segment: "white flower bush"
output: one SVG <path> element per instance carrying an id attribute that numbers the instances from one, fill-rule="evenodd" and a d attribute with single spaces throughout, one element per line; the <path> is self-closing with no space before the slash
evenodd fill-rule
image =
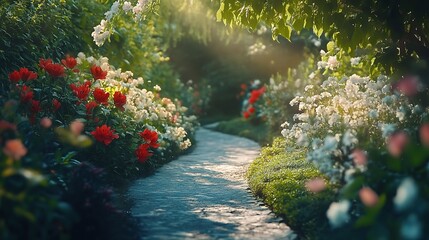
<path id="1" fill-rule="evenodd" d="M 194 133 L 198 124 L 196 116 L 186 116 L 187 108 L 181 105 L 178 100 L 174 101 L 168 98 L 162 98 L 158 95 L 162 88 L 157 85 L 154 87 L 155 93 L 144 88 L 144 81 L 142 77 L 133 78 L 133 73 L 129 71 L 122 72 L 122 69 L 115 69 L 108 61 L 106 57 L 95 58 L 91 56 L 87 57 L 82 53 L 78 53 L 78 64 L 99 65 L 103 71 L 107 71 L 106 79 L 101 81 L 97 81 L 98 87 L 102 88 L 107 92 L 112 94 L 116 91 L 120 91 L 126 95 L 127 103 L 124 105 L 125 113 L 131 120 L 143 125 L 150 129 L 156 129 L 159 134 L 159 141 L 161 145 L 160 150 L 167 148 L 173 143 L 183 151 L 191 146 L 191 141 L 187 138 Z"/>
<path id="2" fill-rule="evenodd" d="M 316 164 L 321 171 L 329 176 L 334 181 L 349 180 L 356 167 L 353 163 L 350 151 L 359 146 L 364 146 L 370 143 L 382 147 L 388 135 L 400 127 L 412 126 L 425 116 L 427 112 L 419 106 L 410 103 L 407 97 L 392 89 L 391 80 L 381 74 L 376 80 L 355 74 L 349 75 L 341 74 L 342 70 L 334 71 L 344 63 L 338 61 L 336 56 L 329 56 L 327 52 L 322 52 L 322 58 L 327 60 L 317 62 L 318 69 L 308 77 L 314 79 L 316 83 L 306 85 L 301 93 L 290 101 L 290 105 L 298 107 L 299 113 L 295 114 L 292 119 L 283 124 L 282 135 L 295 146 L 308 148 L 308 159 Z M 358 58 L 352 61 L 354 65 L 362 59 Z M 270 90 L 282 85 L 273 85 Z M 302 82 L 299 78 L 296 82 Z M 322 75 L 321 71 L 326 71 Z"/>
<path id="3" fill-rule="evenodd" d="M 114 1 L 110 9 L 104 14 L 105 18 L 101 20 L 100 24 L 94 27 L 94 30 L 91 35 L 94 41 L 97 46 L 102 46 L 105 42 L 109 38 L 113 31 L 112 30 L 114 18 L 122 13 L 126 14 L 130 13 L 133 14 L 135 20 L 140 20 L 142 17 L 148 4 L 152 1 L 150 0 L 138 0 L 134 5 L 129 1 Z"/>

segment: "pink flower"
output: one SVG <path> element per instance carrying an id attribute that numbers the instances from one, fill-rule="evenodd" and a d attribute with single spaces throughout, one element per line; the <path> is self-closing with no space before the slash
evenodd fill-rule
<path id="1" fill-rule="evenodd" d="M 52 124 L 52 120 L 51 119 L 47 117 L 43 117 L 40 121 L 40 125 L 45 128 L 50 128 Z"/>
<path id="2" fill-rule="evenodd" d="M 427 123 L 423 124 L 420 128 L 420 133 L 419 131 L 420 137 L 421 142 L 424 146 L 429 147 L 429 123 Z"/>
<path id="3" fill-rule="evenodd" d="M 315 178 L 306 182 L 305 186 L 307 190 L 315 193 L 323 191 L 326 187 L 326 185 L 325 181 L 321 178 Z"/>
<path id="4" fill-rule="evenodd" d="M 376 205 L 378 201 L 378 196 L 371 188 L 367 187 L 363 187 L 359 192 L 359 196 L 362 202 L 365 206 L 372 207 Z"/>
<path id="5" fill-rule="evenodd" d="M 355 149 L 352 154 L 354 164 L 357 166 L 365 166 L 367 163 L 367 158 L 366 154 L 363 150 L 359 149 Z"/>
<path id="6" fill-rule="evenodd" d="M 422 90 L 422 85 L 417 76 L 409 76 L 400 80 L 393 85 L 394 89 L 398 90 L 400 92 L 406 96 L 413 96 L 417 94 L 418 92 Z"/>
<path id="7" fill-rule="evenodd" d="M 84 123 L 82 121 L 78 120 L 74 120 L 70 125 L 70 130 L 73 134 L 77 136 L 81 134 L 84 129 Z"/>
<path id="8" fill-rule="evenodd" d="M 408 142 L 408 135 L 404 132 L 399 132 L 395 133 L 389 137 L 388 142 L 388 150 L 391 155 L 395 157 L 399 157 L 406 146 Z"/>
<path id="9" fill-rule="evenodd" d="M 20 160 L 21 158 L 27 154 L 27 150 L 20 139 L 14 139 L 12 140 L 8 140 L 5 145 L 3 149 L 4 154 L 16 160 Z"/>

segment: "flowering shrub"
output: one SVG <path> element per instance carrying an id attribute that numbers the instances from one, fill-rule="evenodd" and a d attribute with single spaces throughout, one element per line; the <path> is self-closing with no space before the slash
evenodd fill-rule
<path id="1" fill-rule="evenodd" d="M 298 106 L 300 113 L 293 115 L 293 121 L 284 122 L 282 134 L 289 142 L 309 149 L 308 159 L 314 162 L 324 173 L 329 175 L 335 181 L 342 181 L 346 176 L 347 170 L 351 169 L 352 165 L 348 159 L 351 150 L 357 146 L 366 146 L 370 144 L 383 145 L 386 135 L 394 130 L 394 127 L 412 126 L 419 122 L 426 114 L 423 108 L 410 102 L 398 89 L 393 89 L 388 78 L 381 75 L 375 81 L 367 77 L 362 77 L 355 74 L 349 76 L 341 74 L 342 70 L 335 72 L 334 70 L 344 64 L 331 57 L 327 57 L 327 62 L 322 61 L 318 62 L 319 70 L 328 71 L 325 75 L 319 72 L 310 74 L 310 78 L 318 78 L 322 82 L 305 86 L 303 93 L 290 101 L 290 106 Z M 341 78 L 332 76 L 342 76 Z M 294 121 L 292 125 L 288 127 Z"/>
<path id="2" fill-rule="evenodd" d="M 428 235 L 428 224 L 426 220 L 429 215 L 427 204 L 429 197 L 427 190 L 428 186 L 426 179 L 428 175 L 427 168 L 429 164 L 428 134 L 429 124 L 425 123 L 419 128 L 417 134 L 413 131 L 399 131 L 389 136 L 387 146 L 381 150 L 375 147 L 370 147 L 361 155 L 353 155 L 355 164 L 360 164 L 361 168 L 353 173 L 350 177 L 349 183 L 340 190 L 340 203 L 333 202 L 326 214 L 332 226 L 337 228 L 337 232 L 348 236 L 367 236 L 375 239 L 380 238 L 421 239 Z"/>
<path id="3" fill-rule="evenodd" d="M 156 85 L 153 92 L 143 88 L 145 81 L 141 78 L 134 79 L 131 71 L 124 72 L 110 65 L 107 58 L 103 57 L 97 59 L 80 54 L 76 59 L 68 55 L 60 64 L 54 63 L 49 59 L 41 59 L 39 63 L 40 70 L 37 72 L 22 68 L 9 74 L 11 86 L 11 97 L 19 96 L 20 111 L 33 124 L 45 117 L 52 119 L 54 127 L 65 126 L 69 124 L 77 118 L 81 118 L 85 123 L 84 132 L 88 135 L 92 135 L 96 142 L 94 146 L 95 152 L 82 152 L 78 154 L 80 158 L 89 160 L 120 175 L 128 175 L 138 171 L 140 162 L 145 162 L 151 157 L 155 159 L 166 158 L 190 147 L 191 143 L 189 138 L 195 130 L 196 118 L 185 114 L 187 109 L 178 102 L 160 96 L 161 88 Z M 150 147 L 141 147 L 139 133 L 146 130 L 159 134 L 159 140 L 146 140 Z M 165 156 L 166 150 L 170 152 Z"/>
<path id="4" fill-rule="evenodd" d="M 259 120 L 262 116 L 259 106 L 263 104 L 263 100 L 262 99 L 265 92 L 265 86 L 260 87 L 261 83 L 260 80 L 254 80 L 247 88 L 247 85 L 243 84 L 241 86 L 243 91 L 246 91 L 244 99 L 242 105 L 242 116 L 246 119 L 250 119 L 255 122 Z"/>

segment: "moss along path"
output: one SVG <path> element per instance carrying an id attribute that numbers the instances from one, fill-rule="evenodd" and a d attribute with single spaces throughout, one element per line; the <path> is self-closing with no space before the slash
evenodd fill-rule
<path id="1" fill-rule="evenodd" d="M 245 171 L 250 162 L 259 155 L 259 147 L 255 142 L 242 138 L 215 132 L 202 128 L 196 133 L 198 144 L 194 151 L 164 166 L 152 176 L 137 181 L 131 187 L 129 193 L 135 204 L 132 210 L 133 215 L 141 219 L 143 232 L 146 239 L 293 239 L 294 235 L 290 229 L 270 212 L 270 210 L 258 203 L 250 193 L 244 177 Z"/>

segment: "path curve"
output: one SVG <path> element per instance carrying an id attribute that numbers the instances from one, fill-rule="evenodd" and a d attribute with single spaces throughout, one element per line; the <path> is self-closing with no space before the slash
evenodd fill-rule
<path id="1" fill-rule="evenodd" d="M 193 152 L 163 166 L 154 175 L 137 181 L 130 187 L 129 194 L 134 203 L 131 214 L 141 219 L 144 239 L 293 239 L 294 235 L 290 229 L 266 207 L 256 201 L 249 191 L 244 176 L 247 166 L 258 156 L 260 148 L 255 142 L 239 137 L 224 134 L 201 128 L 196 132 L 197 145 Z"/>

